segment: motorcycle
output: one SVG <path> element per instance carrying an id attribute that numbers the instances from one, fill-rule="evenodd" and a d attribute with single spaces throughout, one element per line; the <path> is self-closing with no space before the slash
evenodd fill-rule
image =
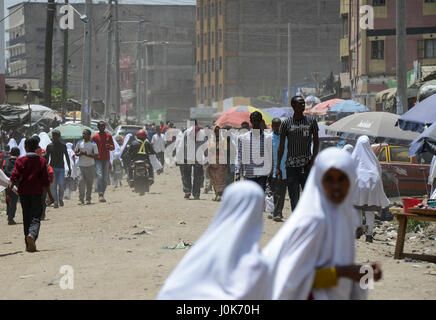
<path id="1" fill-rule="evenodd" d="M 149 175 L 149 167 L 151 166 L 144 161 L 142 160 L 138 160 L 133 163 L 131 167 L 133 172 L 132 174 L 132 178 L 129 182 L 130 187 L 135 189 L 133 190 L 141 195 L 141 196 L 145 194 L 145 192 L 149 192 L 149 190 L 151 183 Z"/>

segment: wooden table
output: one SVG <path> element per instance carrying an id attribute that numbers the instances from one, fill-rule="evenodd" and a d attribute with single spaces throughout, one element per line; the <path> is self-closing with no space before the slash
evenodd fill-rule
<path id="1" fill-rule="evenodd" d="M 407 214 L 398 212 L 391 212 L 397 219 L 399 223 L 396 246 L 395 250 L 394 259 L 398 259 L 409 258 L 417 260 L 421 260 L 436 263 L 436 256 L 424 255 L 404 253 L 404 245 L 406 233 L 407 223 L 408 220 L 416 220 L 436 222 L 436 216 L 431 216 L 412 214 Z"/>

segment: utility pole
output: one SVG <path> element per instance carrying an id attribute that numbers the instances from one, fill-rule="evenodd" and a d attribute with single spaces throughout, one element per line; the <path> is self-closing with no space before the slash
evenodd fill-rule
<path id="1" fill-rule="evenodd" d="M 287 77 L 288 75 L 287 85 L 288 89 L 287 90 L 288 104 L 291 108 L 291 101 L 292 79 L 291 75 L 292 65 L 292 48 L 291 39 L 292 41 L 291 34 L 291 24 L 289 21 L 288 26 L 288 72 Z"/>
<path id="2" fill-rule="evenodd" d="M 92 41 L 91 37 L 92 33 L 92 0 L 86 0 L 85 7 L 86 14 L 90 20 L 85 26 L 84 37 L 83 65 L 82 72 L 82 98 L 81 117 L 81 121 L 82 125 L 90 126 L 91 116 L 92 112 L 91 103 L 91 47 Z"/>
<path id="3" fill-rule="evenodd" d="M 53 42 L 53 25 L 55 13 L 56 8 L 54 0 L 48 0 L 47 11 L 46 31 L 45 46 L 45 61 L 44 84 L 44 100 L 47 107 L 51 108 L 51 98 L 52 76 L 52 64 Z"/>
<path id="4" fill-rule="evenodd" d="M 115 105 L 116 111 L 115 109 L 116 114 L 120 115 L 120 100 L 121 102 L 120 93 L 120 50 L 119 29 L 119 25 L 118 4 L 118 0 L 114 0 L 115 4 L 115 55 L 115 59 L 116 87 L 115 97 L 116 97 Z"/>
<path id="5" fill-rule="evenodd" d="M 397 114 L 402 115 L 405 111 L 406 113 L 408 108 L 407 91 L 407 80 L 406 39 L 406 0 L 397 0 L 396 3 L 396 57 L 397 87 Z"/>
<path id="6" fill-rule="evenodd" d="M 143 73 L 143 44 L 141 40 L 143 33 L 142 35 L 143 25 L 144 21 L 140 21 L 138 27 L 138 35 L 137 58 L 137 79 L 136 102 L 136 115 L 138 123 L 140 123 L 142 114 L 141 112 L 142 110 L 142 87 L 143 83 L 142 79 Z"/>
<path id="7" fill-rule="evenodd" d="M 113 37 L 113 24 L 112 20 L 113 16 L 113 9 L 112 0 L 109 0 L 109 14 L 108 35 L 107 39 L 106 58 L 106 77 L 105 100 L 105 112 L 104 116 L 106 121 L 108 119 L 108 115 L 109 109 L 111 105 L 111 83 L 112 63 L 112 59 Z"/>
<path id="8" fill-rule="evenodd" d="M 68 87 L 68 29 L 67 27 L 64 31 L 63 29 L 64 34 L 63 53 L 63 67 L 62 88 L 62 94 L 61 107 L 62 123 L 65 122 L 66 104 L 66 98 Z M 68 0 L 65 0 L 65 5 L 68 5 Z"/>
<path id="9" fill-rule="evenodd" d="M 145 47 L 145 114 L 148 114 L 149 108 L 149 80 L 148 71 L 149 67 L 148 52 L 148 46 L 146 42 Z"/>
<path id="10" fill-rule="evenodd" d="M 4 39 L 5 35 L 4 9 L 4 0 L 0 0 L 0 17 L 2 20 L 0 23 L 0 104 L 4 103 L 6 98 L 5 87 L 5 53 L 5 43 Z"/>

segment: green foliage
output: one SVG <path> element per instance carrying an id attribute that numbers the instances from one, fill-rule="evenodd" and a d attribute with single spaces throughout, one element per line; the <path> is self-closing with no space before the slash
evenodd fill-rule
<path id="1" fill-rule="evenodd" d="M 273 102 L 274 100 L 274 98 L 270 96 L 258 96 L 258 99 L 261 100 L 267 101 L 269 102 Z"/>

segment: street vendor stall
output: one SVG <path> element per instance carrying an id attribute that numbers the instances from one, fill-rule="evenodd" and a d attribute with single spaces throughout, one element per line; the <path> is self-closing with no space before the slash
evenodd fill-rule
<path id="1" fill-rule="evenodd" d="M 404 253 L 404 247 L 406 234 L 407 224 L 409 220 L 416 220 L 421 221 L 436 222 L 436 208 L 421 208 L 417 207 L 404 209 L 400 208 L 393 207 L 389 210 L 395 217 L 399 223 L 397 234 L 397 238 L 395 250 L 394 259 L 402 259 L 407 258 L 431 262 L 436 263 L 436 256 L 425 255 L 423 254 L 418 254 Z"/>

